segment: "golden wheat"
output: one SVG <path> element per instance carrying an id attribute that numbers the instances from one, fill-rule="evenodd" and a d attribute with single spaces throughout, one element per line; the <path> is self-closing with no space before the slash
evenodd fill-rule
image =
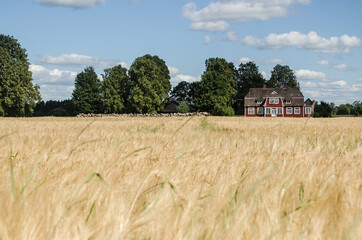
<path id="1" fill-rule="evenodd" d="M 314 119 L 257 119 L 213 117 L 195 117 L 191 118 L 48 118 L 0 119 L 0 239 L 215 239 L 359 239 L 362 235 L 362 118 Z"/>

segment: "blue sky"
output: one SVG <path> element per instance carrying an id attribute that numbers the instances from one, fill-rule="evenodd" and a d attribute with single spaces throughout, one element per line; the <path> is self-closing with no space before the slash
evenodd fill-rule
<path id="1" fill-rule="evenodd" d="M 39 84 L 43 100 L 58 100 L 70 98 L 74 85 L 74 77 L 87 66 L 93 65 L 99 75 L 106 68 L 121 64 L 126 67 L 130 66 L 135 58 L 148 54 L 156 55 L 165 60 L 170 69 L 173 86 L 183 80 L 192 82 L 198 80 L 205 69 L 204 62 L 209 57 L 222 57 L 238 66 L 241 62 L 253 60 L 267 80 L 275 64 L 287 65 L 293 69 L 300 83 L 303 94 L 307 98 L 332 102 L 337 104 L 362 100 L 362 21 L 362 1 L 358 0 L 216 0 L 76 0 L 0 0 L 0 33 L 14 36 L 27 51 L 35 84 Z"/>

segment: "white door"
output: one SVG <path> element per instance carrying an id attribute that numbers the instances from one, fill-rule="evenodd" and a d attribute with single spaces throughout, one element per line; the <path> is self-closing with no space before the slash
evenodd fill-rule
<path id="1" fill-rule="evenodd" d="M 276 116 L 276 108 L 272 108 L 271 116 L 274 117 Z"/>

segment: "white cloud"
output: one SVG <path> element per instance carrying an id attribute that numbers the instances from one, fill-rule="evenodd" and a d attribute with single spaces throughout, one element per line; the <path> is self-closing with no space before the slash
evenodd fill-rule
<path id="1" fill-rule="evenodd" d="M 195 22 L 191 23 L 190 28 L 192 30 L 198 31 L 217 32 L 224 32 L 228 30 L 230 26 L 229 25 L 227 22 L 223 21 L 208 21 L 206 22 Z"/>
<path id="2" fill-rule="evenodd" d="M 262 75 L 264 79 L 269 79 L 270 77 L 265 71 L 261 71 L 261 75 Z"/>
<path id="3" fill-rule="evenodd" d="M 207 36 L 204 37 L 204 39 L 203 43 L 205 44 L 209 44 L 211 41 L 211 37 L 207 35 Z"/>
<path id="4" fill-rule="evenodd" d="M 325 60 L 320 60 L 322 61 L 319 61 L 315 64 L 323 66 L 328 66 L 329 64 L 329 62 Z"/>
<path id="5" fill-rule="evenodd" d="M 179 73 L 179 69 L 176 67 L 172 66 L 168 66 L 169 71 L 171 76 L 173 76 Z"/>
<path id="6" fill-rule="evenodd" d="M 65 86 L 63 85 L 51 85 L 43 84 L 41 85 L 40 86 L 40 90 L 41 96 L 43 101 L 56 100 L 72 99 L 72 93 L 74 89 L 74 85 Z"/>
<path id="7" fill-rule="evenodd" d="M 253 60 L 249 58 L 245 57 L 243 57 L 238 60 L 239 64 L 242 63 L 244 64 L 248 62 L 252 62 Z"/>
<path id="8" fill-rule="evenodd" d="M 178 68 L 173 66 L 168 66 L 168 67 L 170 74 L 171 78 L 171 82 L 174 86 L 175 85 L 182 81 L 190 82 L 199 81 L 201 77 L 196 77 L 188 75 L 180 74 L 178 73 L 180 72 Z"/>
<path id="9" fill-rule="evenodd" d="M 227 40 L 232 42 L 237 43 L 238 41 L 238 39 L 236 33 L 234 31 L 230 31 L 228 32 L 227 33 Z"/>
<path id="10" fill-rule="evenodd" d="M 174 76 L 171 76 L 171 82 L 174 84 L 176 84 L 182 81 L 191 82 L 189 83 L 193 82 L 198 81 L 202 78 L 200 77 L 196 77 L 188 75 L 180 74 L 178 74 Z"/>
<path id="11" fill-rule="evenodd" d="M 339 65 L 334 65 L 333 68 L 340 70 L 346 69 L 347 67 L 347 65 L 345 64 L 337 64 Z"/>
<path id="12" fill-rule="evenodd" d="M 302 79 L 317 80 L 326 80 L 326 76 L 325 73 L 321 72 L 318 72 L 305 69 L 295 70 L 295 74 L 298 79 Z"/>
<path id="13" fill-rule="evenodd" d="M 362 78 L 360 78 L 356 81 L 361 82 L 362 82 Z"/>
<path id="14" fill-rule="evenodd" d="M 338 85 L 336 86 L 343 87 L 347 85 L 347 83 L 345 81 L 341 80 L 339 81 L 331 82 L 332 85 Z"/>
<path id="15" fill-rule="evenodd" d="M 58 6 L 74 8 L 80 9 L 89 8 L 94 6 L 97 4 L 105 4 L 106 0 L 36 0 L 38 3 L 49 6 Z"/>
<path id="16" fill-rule="evenodd" d="M 51 56 L 48 55 L 41 58 L 37 61 L 38 64 L 47 65 L 71 66 L 82 67 L 91 66 L 96 67 L 107 68 L 115 66 L 120 64 L 124 67 L 127 68 L 130 66 L 126 63 L 121 61 L 115 60 L 102 60 L 94 57 L 72 53 L 73 54 L 63 54 L 59 56 L 55 57 Z"/>
<path id="17" fill-rule="evenodd" d="M 187 3 L 182 10 L 182 14 L 185 18 L 189 19 L 195 23 L 204 22 L 229 21 L 246 22 L 254 20 L 260 20 L 262 21 L 277 18 L 286 17 L 290 12 L 290 7 L 296 4 L 309 4 L 312 0 L 221 0 L 217 1 L 211 1 L 208 6 L 200 10 L 197 10 L 197 5 L 193 2 Z M 207 29 L 202 29 L 202 31 L 209 31 Z"/>
<path id="18" fill-rule="evenodd" d="M 252 46 L 257 48 L 274 49 L 279 49 L 289 47 L 295 47 L 298 49 L 302 49 L 309 50 L 320 53 L 350 53 L 350 48 L 354 47 L 359 46 L 361 41 L 357 37 L 353 36 L 344 35 L 341 37 L 331 37 L 328 39 L 320 36 L 315 32 L 310 32 L 306 35 L 296 31 L 292 31 L 292 32 L 280 34 L 272 33 L 266 37 L 262 39 L 260 39 L 254 36 L 248 36 L 243 39 L 242 43 L 246 45 Z"/>
<path id="19" fill-rule="evenodd" d="M 40 65 L 36 65 L 32 64 L 31 66 L 30 64 L 30 71 L 32 72 L 33 76 L 34 82 L 40 85 L 42 84 L 53 85 L 72 85 L 74 84 L 74 80 L 77 74 L 77 72 L 69 71 L 64 71 L 57 69 L 53 69 L 51 70 L 44 67 Z"/>
<path id="20" fill-rule="evenodd" d="M 318 84 L 314 82 L 308 81 L 300 81 L 301 87 L 313 87 L 314 88 L 318 86 Z"/>
<path id="21" fill-rule="evenodd" d="M 39 85 L 41 94 L 43 100 L 58 100 L 67 99 L 71 98 L 71 95 L 74 88 L 74 81 L 77 75 L 77 72 L 69 71 L 65 71 L 57 69 L 48 69 L 40 65 L 30 64 L 30 71 L 32 72 L 34 83 Z"/>

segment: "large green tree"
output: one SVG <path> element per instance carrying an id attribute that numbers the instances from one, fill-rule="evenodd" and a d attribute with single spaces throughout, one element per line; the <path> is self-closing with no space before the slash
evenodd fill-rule
<path id="1" fill-rule="evenodd" d="M 41 100 L 38 85 L 33 85 L 32 80 L 32 74 L 29 68 L 29 63 L 27 57 L 26 51 L 17 40 L 12 37 L 0 34 L 0 116 L 23 116 L 32 114 L 34 108 L 37 102 Z"/>
<path id="2" fill-rule="evenodd" d="M 272 88 L 282 88 L 284 85 L 288 88 L 293 88 L 297 87 L 299 88 L 300 86 L 294 73 L 292 69 L 288 68 L 290 67 L 286 65 L 283 66 L 279 64 L 277 64 L 273 69 L 271 73 L 271 77 L 269 81 L 267 83 L 267 87 Z"/>
<path id="3" fill-rule="evenodd" d="M 131 88 L 129 102 L 131 111 L 139 113 L 154 113 L 163 109 L 165 104 L 169 99 L 168 93 L 171 89 L 170 74 L 165 62 L 157 56 L 145 55 L 145 56 L 137 58 L 130 67 L 129 74 L 131 82 Z"/>
<path id="4" fill-rule="evenodd" d="M 103 75 L 102 90 L 102 109 L 104 113 L 120 113 L 124 112 L 127 104 L 130 91 L 130 80 L 127 74 L 127 69 L 119 65 L 114 67 L 106 69 Z"/>
<path id="5" fill-rule="evenodd" d="M 194 97 L 193 99 L 194 103 L 199 110 L 209 112 L 215 115 L 234 115 L 234 111 L 232 106 L 236 92 L 235 86 L 236 86 L 235 72 L 235 68 L 232 63 L 228 63 L 225 59 L 221 58 L 210 58 L 205 61 L 206 69 L 202 76 L 201 81 L 195 85 L 193 91 Z"/>
<path id="6" fill-rule="evenodd" d="M 79 113 L 96 113 L 100 112 L 101 103 L 100 102 L 100 97 L 101 83 L 96 74 L 93 67 L 87 67 L 80 73 L 76 75 L 75 82 L 75 88 L 72 94 L 72 103 L 73 101 L 75 111 Z"/>
<path id="7" fill-rule="evenodd" d="M 259 71 L 258 67 L 254 62 L 250 61 L 246 63 L 241 63 L 238 68 L 237 71 L 236 78 L 237 76 L 237 83 L 236 87 L 237 93 L 235 98 L 234 109 L 237 114 L 243 114 L 244 106 L 244 99 L 247 93 L 249 92 L 250 88 L 259 88 L 263 87 L 263 84 L 265 84 L 265 80 L 261 73 Z"/>
<path id="8" fill-rule="evenodd" d="M 189 104 L 193 103 L 192 102 L 191 89 L 192 84 L 188 82 L 184 81 L 180 81 L 172 90 L 171 95 L 171 99 L 180 102 L 185 101 Z"/>

